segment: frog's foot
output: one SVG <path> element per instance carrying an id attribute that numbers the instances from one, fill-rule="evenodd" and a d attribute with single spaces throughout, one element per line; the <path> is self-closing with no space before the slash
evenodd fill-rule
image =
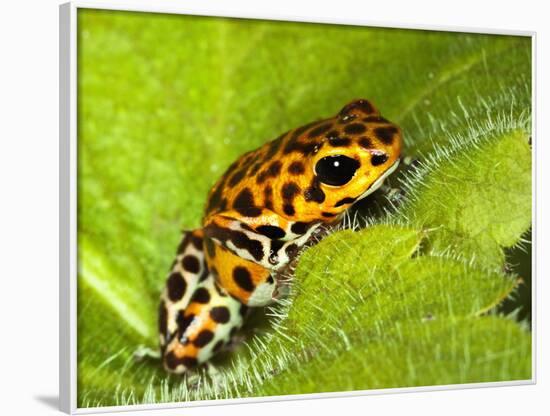
<path id="1" fill-rule="evenodd" d="M 388 186 L 390 185 L 384 185 L 381 189 L 381 191 L 385 197 L 390 203 L 395 204 L 400 203 L 403 198 L 405 195 L 404 189 Z"/>
<path id="2" fill-rule="evenodd" d="M 159 349 L 155 349 L 148 347 L 144 345 L 139 345 L 134 352 L 133 355 L 134 360 L 137 361 L 152 360 L 157 361 L 161 359 L 161 353 Z"/>
<path id="3" fill-rule="evenodd" d="M 228 344 L 227 344 L 223 347 L 223 351 L 232 352 L 236 350 L 241 346 L 244 344 L 247 339 L 247 336 L 243 334 L 236 334 L 234 335 L 233 335 Z M 252 328 L 252 332 L 256 331 Z"/>
<path id="4" fill-rule="evenodd" d="M 395 204 L 400 202 L 403 198 L 405 194 L 404 190 L 399 188 L 390 188 L 386 194 L 385 195 L 388 200 L 392 203 Z"/>
<path id="5" fill-rule="evenodd" d="M 219 370 L 210 360 L 209 362 L 205 363 L 204 367 L 204 371 L 202 374 L 208 377 L 213 385 L 216 390 L 221 387 L 225 384 L 227 384 L 227 378 L 223 376 L 223 372 Z"/>
<path id="6" fill-rule="evenodd" d="M 403 164 L 406 168 L 415 167 L 418 165 L 419 161 L 419 159 L 418 158 L 414 158 L 410 156 L 407 156 L 401 159 Z"/>
<path id="7" fill-rule="evenodd" d="M 406 195 L 405 189 L 392 186 L 388 183 L 384 183 L 380 189 L 382 193 L 389 202 L 393 204 L 399 204 Z M 401 159 L 401 168 L 398 170 L 401 172 L 406 172 L 412 170 L 416 168 L 420 162 L 419 159 L 408 156 Z"/>
<path id="8" fill-rule="evenodd" d="M 207 375 L 215 382 L 220 378 L 221 374 L 217 367 L 210 362 L 209 362 L 205 364 L 206 370 Z"/>
<path id="9" fill-rule="evenodd" d="M 276 280 L 276 286 L 273 292 L 272 297 L 273 303 L 276 303 L 282 299 L 286 298 L 290 294 L 291 290 L 292 282 L 292 277 L 287 274 L 281 275 Z"/>

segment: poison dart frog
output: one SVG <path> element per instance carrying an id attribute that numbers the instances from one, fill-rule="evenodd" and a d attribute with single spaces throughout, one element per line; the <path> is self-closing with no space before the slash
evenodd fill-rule
<path id="1" fill-rule="evenodd" d="M 347 104 L 333 117 L 313 122 L 285 133 L 257 149 L 244 154 L 228 168 L 209 193 L 201 228 L 184 233 L 161 297 L 158 319 L 161 355 L 165 370 L 174 373 L 183 373 L 207 361 L 228 344 L 242 324 L 248 307 L 267 306 L 280 296 L 279 285 L 285 270 L 321 227 L 329 227 L 339 223 L 348 209 L 356 202 L 375 191 L 398 166 L 402 144 L 401 128 L 382 117 L 377 109 L 367 100 L 359 99 Z"/>

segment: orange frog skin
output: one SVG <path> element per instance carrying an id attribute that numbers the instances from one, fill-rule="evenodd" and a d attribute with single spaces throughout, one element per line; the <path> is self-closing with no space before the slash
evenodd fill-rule
<path id="1" fill-rule="evenodd" d="M 201 229 L 185 232 L 162 294 L 159 310 L 160 347 L 164 366 L 168 372 L 182 373 L 207 361 L 228 343 L 242 324 L 247 308 L 267 305 L 277 299 L 282 273 L 321 228 L 338 224 L 347 210 L 356 202 L 376 190 L 398 165 L 402 144 L 401 128 L 384 119 L 368 100 L 359 99 L 348 104 L 334 117 L 313 122 L 285 133 L 255 150 L 246 153 L 231 165 L 210 191 Z"/>

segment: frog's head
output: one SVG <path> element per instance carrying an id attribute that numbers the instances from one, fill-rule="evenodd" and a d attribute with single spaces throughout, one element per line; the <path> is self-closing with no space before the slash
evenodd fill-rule
<path id="1" fill-rule="evenodd" d="M 302 152 L 301 162 L 305 165 L 304 174 L 307 183 L 301 182 L 305 186 L 302 215 L 311 219 L 316 218 L 329 221 L 348 209 L 357 201 L 372 193 L 382 184 L 383 180 L 397 168 L 402 146 L 402 137 L 400 128 L 383 118 L 375 107 L 368 100 L 360 99 L 347 104 L 335 117 L 315 123 L 301 131 L 299 135 L 294 135 L 295 142 L 288 141 L 287 146 L 305 150 L 308 145 L 311 152 Z"/>

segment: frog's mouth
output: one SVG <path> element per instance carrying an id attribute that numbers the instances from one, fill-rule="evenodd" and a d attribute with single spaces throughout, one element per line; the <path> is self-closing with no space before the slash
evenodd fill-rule
<path id="1" fill-rule="evenodd" d="M 392 165 L 374 182 L 371 185 L 367 190 L 356 199 L 356 201 L 360 200 L 371 194 L 380 188 L 386 178 L 394 172 L 397 168 L 400 162 L 400 159 L 397 159 L 395 163 Z"/>

